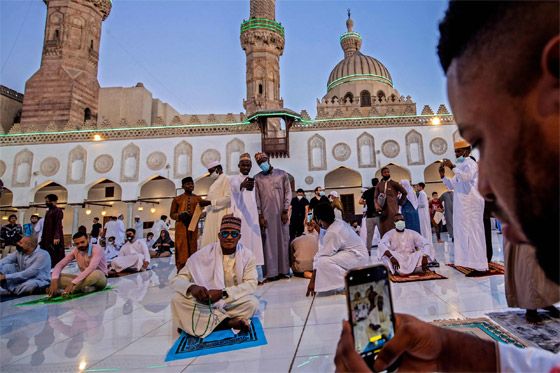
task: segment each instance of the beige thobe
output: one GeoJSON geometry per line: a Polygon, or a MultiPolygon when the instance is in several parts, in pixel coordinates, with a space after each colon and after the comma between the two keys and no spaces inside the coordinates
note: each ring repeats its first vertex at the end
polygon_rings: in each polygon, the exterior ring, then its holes
{"type": "Polygon", "coordinates": [[[211,205],[206,208],[206,215],[202,237],[201,246],[203,248],[210,244],[218,241],[218,234],[220,229],[222,217],[231,212],[231,195],[230,178],[222,173],[214,182],[210,187],[207,196],[207,200],[211,202],[211,205]]]}
{"type": "Polygon", "coordinates": [[[236,264],[235,254],[223,255],[223,264],[225,289],[228,294],[223,309],[213,308],[211,315],[208,304],[202,304],[197,302],[188,290],[191,285],[196,285],[187,265],[183,268],[173,280],[170,286],[177,293],[171,303],[172,318],[178,327],[190,335],[195,335],[203,338],[210,334],[225,318],[237,318],[250,319],[258,308],[260,302],[253,295],[258,283],[255,257],[252,256],[243,272],[243,278],[241,283],[237,280],[235,262],[236,264]]]}

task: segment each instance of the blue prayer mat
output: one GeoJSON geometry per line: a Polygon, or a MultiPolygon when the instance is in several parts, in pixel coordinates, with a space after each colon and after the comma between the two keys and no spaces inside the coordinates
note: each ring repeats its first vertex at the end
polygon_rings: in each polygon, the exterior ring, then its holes
{"type": "Polygon", "coordinates": [[[236,350],[259,346],[268,344],[262,326],[258,318],[252,318],[249,331],[245,332],[241,331],[236,336],[230,329],[226,330],[214,331],[204,339],[188,335],[183,331],[166,356],[165,362],[170,361],[195,357],[223,352],[236,350]]]}

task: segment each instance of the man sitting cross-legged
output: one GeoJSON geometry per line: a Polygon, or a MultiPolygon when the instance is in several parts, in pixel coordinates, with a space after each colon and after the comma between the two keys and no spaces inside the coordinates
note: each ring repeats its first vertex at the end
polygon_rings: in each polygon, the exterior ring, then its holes
{"type": "Polygon", "coordinates": [[[258,283],[255,257],[251,250],[239,243],[241,226],[241,219],[229,214],[223,217],[218,235],[219,241],[208,245],[198,251],[189,258],[186,264],[171,283],[171,288],[177,292],[171,303],[172,316],[175,323],[188,334],[204,338],[217,328],[222,329],[232,328],[242,330],[249,330],[249,320],[258,308],[259,302],[253,295],[258,283]]]}
{"type": "Polygon", "coordinates": [[[0,286],[14,294],[20,295],[29,294],[33,292],[44,291],[46,287],[50,284],[50,279],[51,261],[49,253],[39,247],[36,236],[27,236],[20,239],[16,248],[17,251],[0,260],[0,286]]]}
{"type": "Polygon", "coordinates": [[[65,288],[61,295],[66,296],[70,294],[80,292],[87,293],[104,289],[107,284],[107,270],[105,253],[101,247],[96,244],[91,244],[86,233],[79,232],[73,235],[73,240],[75,248],[69,253],[54,267],[51,277],[51,284],[47,291],[48,296],[55,296],[60,288],[65,288]],[[79,275],[65,273],[61,274],[62,270],[75,259],[81,272],[79,275]]]}
{"type": "Polygon", "coordinates": [[[125,271],[130,272],[145,271],[150,263],[150,254],[148,249],[144,240],[140,239],[136,239],[136,231],[132,228],[126,229],[125,244],[120,249],[118,257],[113,258],[110,264],[111,273],[125,271]]]}
{"type": "Polygon", "coordinates": [[[393,275],[407,276],[414,273],[423,273],[427,270],[428,264],[428,258],[431,247],[428,241],[422,236],[413,230],[405,229],[405,223],[403,215],[397,214],[394,219],[396,229],[391,230],[384,235],[378,246],[378,257],[380,261],[384,263],[393,275]]]}
{"type": "Polygon", "coordinates": [[[363,241],[354,231],[351,226],[342,220],[335,218],[334,210],[329,203],[320,203],[313,209],[316,220],[320,225],[313,221],[316,230],[319,231],[319,225],[321,226],[319,238],[319,248],[317,253],[314,258],[313,267],[314,271],[308,286],[306,296],[312,295],[316,292],[323,292],[340,289],[344,287],[344,276],[349,269],[367,265],[369,260],[369,254],[363,241]]]}

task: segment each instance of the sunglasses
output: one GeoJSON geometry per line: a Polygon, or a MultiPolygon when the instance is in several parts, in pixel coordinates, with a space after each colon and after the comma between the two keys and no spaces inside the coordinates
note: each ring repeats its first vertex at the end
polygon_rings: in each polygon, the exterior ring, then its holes
{"type": "Polygon", "coordinates": [[[222,238],[226,238],[231,235],[232,238],[237,238],[239,236],[239,232],[237,231],[222,231],[221,230],[220,235],[222,238]]]}

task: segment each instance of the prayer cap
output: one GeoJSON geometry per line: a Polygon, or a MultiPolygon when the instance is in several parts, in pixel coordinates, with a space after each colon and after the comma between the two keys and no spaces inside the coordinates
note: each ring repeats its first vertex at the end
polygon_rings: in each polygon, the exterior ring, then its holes
{"type": "Polygon", "coordinates": [[[251,161],[251,158],[249,153],[244,153],[242,154],[241,155],[239,161],[246,160],[251,161]]]}
{"type": "Polygon", "coordinates": [[[135,218],[140,218],[140,216],[139,215],[135,215],[135,218]]]}
{"type": "Polygon", "coordinates": [[[255,154],[255,159],[258,163],[259,161],[260,160],[265,157],[268,158],[267,154],[263,152],[260,152],[255,154]]]}
{"type": "Polygon", "coordinates": [[[334,197],[338,198],[338,193],[335,191],[330,191],[332,192],[328,193],[334,197]]]}
{"type": "Polygon", "coordinates": [[[207,169],[210,169],[220,165],[220,162],[218,161],[215,161],[208,163],[206,166],[207,169]]]}
{"type": "Polygon", "coordinates": [[[241,229],[241,219],[232,215],[233,214],[228,214],[223,216],[221,223],[220,230],[233,230],[240,231],[241,229]]]}
{"type": "Polygon", "coordinates": [[[121,213],[120,212],[117,216],[117,218],[121,217],[122,215],[123,217],[125,216],[121,213]]]}
{"type": "Polygon", "coordinates": [[[188,177],[183,178],[181,182],[181,185],[183,185],[188,182],[194,182],[192,178],[193,177],[188,176],[188,177]]]}
{"type": "Polygon", "coordinates": [[[467,141],[463,140],[460,140],[454,143],[454,149],[458,149],[467,148],[471,147],[471,146],[467,141]]]}

